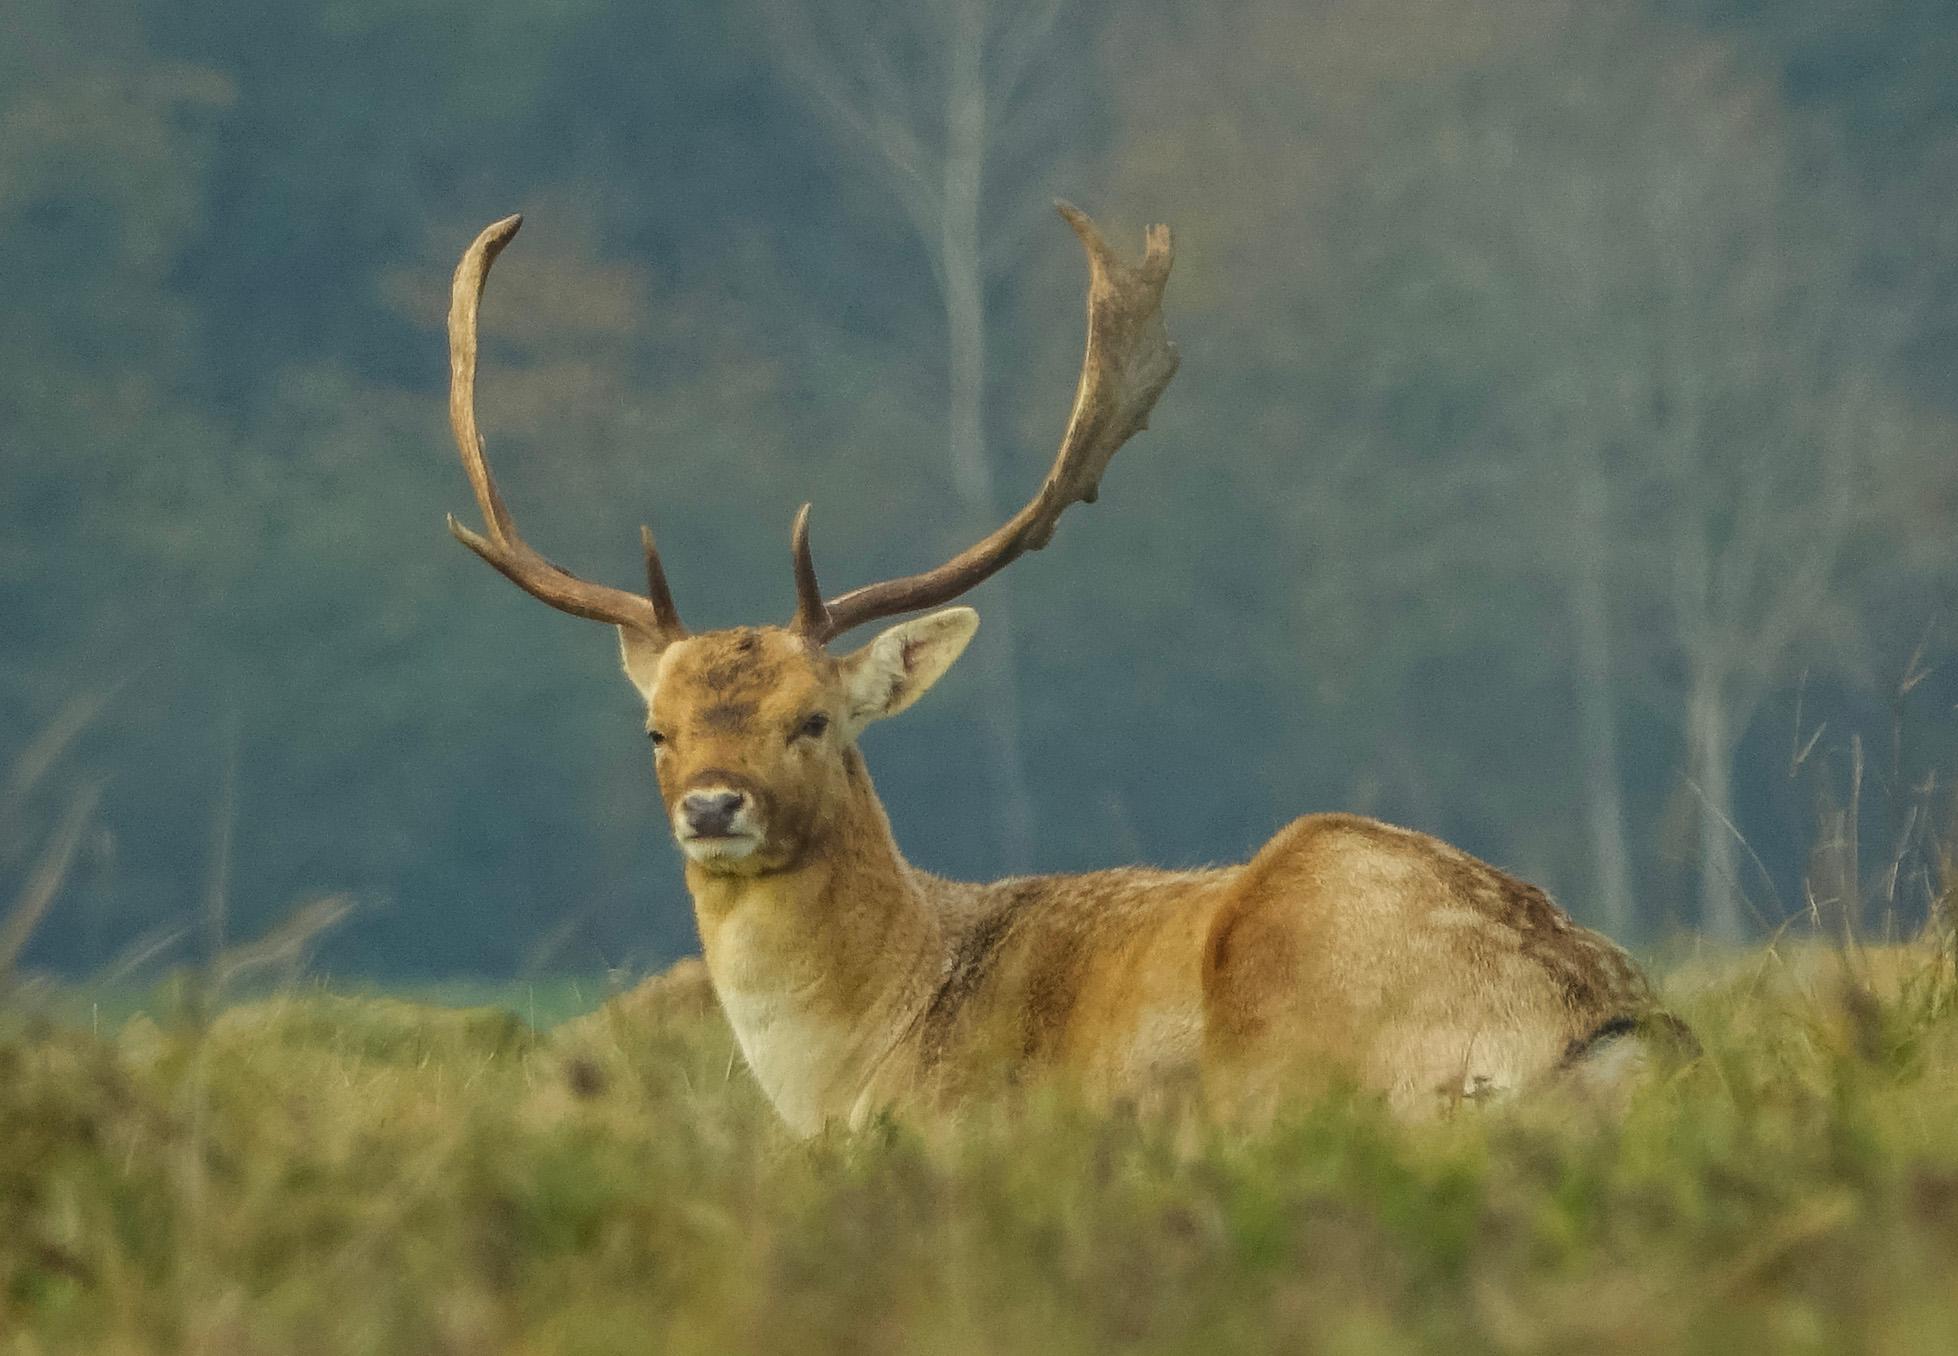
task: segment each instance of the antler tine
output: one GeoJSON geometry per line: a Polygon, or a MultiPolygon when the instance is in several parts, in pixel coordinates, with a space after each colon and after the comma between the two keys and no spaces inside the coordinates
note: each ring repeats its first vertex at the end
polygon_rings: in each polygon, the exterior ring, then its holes
{"type": "Polygon", "coordinates": [[[677,610],[650,527],[642,524],[640,530],[647,586],[647,596],[652,605],[656,620],[662,633],[670,638],[685,635],[686,631],[678,616],[677,610]]]}
{"type": "Polygon", "coordinates": [[[642,528],[648,583],[647,596],[587,581],[552,563],[523,541],[491,475],[475,416],[475,381],[478,353],[478,313],[490,266],[523,224],[521,215],[512,215],[485,228],[463,254],[454,273],[448,322],[451,368],[450,415],[458,450],[487,529],[486,537],[468,528],[449,515],[448,528],[455,537],[525,591],[558,610],[586,618],[629,627],[664,645],[684,634],[649,531],[642,528]]]}
{"type": "Polygon", "coordinates": [[[792,549],[797,600],[797,611],[790,628],[801,634],[821,640],[830,635],[831,617],[817,580],[809,539],[810,504],[804,503],[798,511],[792,529],[792,549]]]}
{"type": "MultiPolygon", "coordinates": [[[[1145,425],[1155,403],[1177,370],[1179,358],[1161,319],[1162,294],[1173,263],[1172,235],[1165,225],[1146,231],[1144,259],[1133,267],[1117,257],[1088,216],[1063,201],[1056,207],[1082,242],[1089,264],[1087,343],[1074,403],[1056,459],[1036,496],[994,533],[934,570],[857,589],[827,602],[826,621],[807,632],[823,642],[870,621],[934,606],[961,595],[1030,550],[1042,549],[1050,540],[1061,515],[1073,502],[1095,502],[1103,473],[1116,451],[1145,425]]],[[[806,512],[797,519],[798,589],[801,595],[806,557],[806,512]]],[[[814,610],[799,605],[798,619],[814,610]]],[[[812,568],[806,574],[813,590],[812,568]]]]}

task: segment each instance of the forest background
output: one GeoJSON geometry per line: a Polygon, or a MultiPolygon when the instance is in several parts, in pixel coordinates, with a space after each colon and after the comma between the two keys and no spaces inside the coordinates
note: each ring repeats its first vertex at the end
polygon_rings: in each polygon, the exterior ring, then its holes
{"type": "Polygon", "coordinates": [[[693,948],[692,926],[610,636],[525,600],[447,538],[441,515],[470,503],[444,424],[443,295],[453,259],[481,224],[517,209],[530,223],[499,269],[485,313],[484,430],[528,537],[579,572],[629,582],[641,520],[655,527],[685,615],[698,626],[787,616],[789,516],[813,499],[818,559],[833,590],[936,562],[1030,495],[1054,450],[1080,356],[1081,260],[1050,204],[1064,195],[1133,249],[1146,221],[1172,222],[1180,249],[1167,312],[1185,362],[1152,423],[1047,549],[979,591],[980,639],[930,701],[866,741],[877,781],[912,860],[953,875],[1238,859],[1299,812],[1356,809],[1432,831],[1548,885],[1579,918],[1646,944],[1684,933],[1739,940],[1796,920],[1906,927],[1936,888],[1951,806],[1958,558],[1958,14],[1943,0],[1163,0],[638,6],[605,0],[12,1],[0,71],[0,901],[60,858],[65,885],[28,958],[70,974],[219,949],[321,899],[351,904],[317,963],[379,979],[651,966],[693,948]]]}

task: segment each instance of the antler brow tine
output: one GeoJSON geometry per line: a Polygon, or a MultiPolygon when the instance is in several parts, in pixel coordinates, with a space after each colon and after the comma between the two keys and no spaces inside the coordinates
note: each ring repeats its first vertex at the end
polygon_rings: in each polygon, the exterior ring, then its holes
{"type": "Polygon", "coordinates": [[[684,635],[649,529],[641,528],[648,587],[645,595],[587,581],[558,566],[531,548],[521,537],[489,469],[475,415],[475,382],[478,354],[478,314],[490,266],[523,224],[521,215],[513,215],[487,226],[463,253],[453,276],[448,324],[451,369],[450,416],[458,451],[486,526],[487,536],[473,531],[449,515],[448,529],[466,546],[531,595],[562,612],[631,628],[662,646],[684,635]]]}
{"type": "Polygon", "coordinates": [[[1178,353],[1168,338],[1161,313],[1162,295],[1174,260],[1170,228],[1154,225],[1146,231],[1144,257],[1133,267],[1118,257],[1088,216],[1063,201],[1056,207],[1081,240],[1089,265],[1087,344],[1073,406],[1055,462],[1034,498],[991,535],[933,570],[862,587],[821,604],[807,542],[807,505],[797,517],[794,536],[798,597],[796,628],[822,644],[866,622],[935,606],[961,595],[1027,552],[1046,546],[1062,514],[1073,502],[1095,502],[1101,477],[1116,451],[1145,426],[1151,410],[1179,367],[1178,353]]]}

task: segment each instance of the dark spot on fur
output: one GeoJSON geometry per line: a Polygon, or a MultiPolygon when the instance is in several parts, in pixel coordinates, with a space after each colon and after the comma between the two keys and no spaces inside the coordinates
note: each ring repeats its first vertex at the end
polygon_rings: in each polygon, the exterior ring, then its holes
{"type": "Polygon", "coordinates": [[[1678,1017],[1666,1011],[1655,1009],[1638,1015],[1619,1014],[1601,1023],[1586,1035],[1570,1040],[1560,1060],[1561,1067],[1569,1067],[1587,1056],[1605,1042],[1630,1035],[1645,1037],[1670,1046],[1676,1054],[1689,1058],[1699,1056],[1701,1047],[1693,1031],[1678,1017]]]}
{"type": "Polygon", "coordinates": [[[1544,954],[1535,957],[1545,969],[1552,972],[1562,994],[1566,1007],[1576,1015],[1595,1011],[1608,1001],[1608,990],[1600,982],[1600,977],[1596,970],[1569,956],[1544,954]]]}
{"type": "Polygon", "coordinates": [[[1618,1015],[1600,1024],[1584,1036],[1572,1039],[1567,1045],[1560,1062],[1567,1066],[1577,1062],[1599,1045],[1610,1040],[1638,1032],[1640,1023],[1629,1015],[1618,1015]]]}
{"type": "Polygon", "coordinates": [[[1538,967],[1556,985],[1567,1008],[1582,1020],[1619,1008],[1642,1006],[1650,995],[1635,970],[1621,960],[1615,946],[1601,937],[1587,947],[1584,935],[1540,888],[1462,854],[1436,863],[1445,889],[1507,930],[1514,937],[1519,953],[1538,967]]]}
{"type": "Polygon", "coordinates": [[[745,628],[713,642],[713,648],[703,656],[698,677],[700,684],[729,700],[758,696],[774,687],[782,679],[783,665],[764,654],[760,632],[745,628]]]}
{"type": "Polygon", "coordinates": [[[1207,983],[1224,972],[1230,961],[1235,934],[1243,916],[1241,909],[1227,908],[1219,916],[1209,936],[1204,971],[1207,983]]]}
{"type": "Polygon", "coordinates": [[[712,664],[702,672],[700,681],[706,687],[725,697],[740,698],[768,690],[780,682],[781,672],[779,665],[738,657],[712,664]]]}
{"type": "Polygon", "coordinates": [[[1043,938],[1027,983],[1022,1016],[1021,1057],[1027,1061],[1036,1057],[1064,1031],[1079,995],[1078,959],[1083,940],[1077,931],[1068,930],[1043,938]]]}
{"type": "Polygon", "coordinates": [[[721,732],[732,732],[740,730],[756,717],[758,705],[753,701],[720,702],[704,710],[698,720],[706,728],[721,732]]]}
{"type": "Polygon", "coordinates": [[[920,1046],[927,1067],[935,1065],[943,1054],[964,1007],[990,974],[1001,943],[1010,929],[1016,910],[1004,906],[980,919],[956,939],[948,970],[923,1014],[920,1046]]]}

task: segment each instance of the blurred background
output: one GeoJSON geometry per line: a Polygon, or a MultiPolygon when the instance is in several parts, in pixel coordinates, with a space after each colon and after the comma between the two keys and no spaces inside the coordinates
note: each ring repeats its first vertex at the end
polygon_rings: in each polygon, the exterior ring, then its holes
{"type": "Polygon", "coordinates": [[[831,591],[936,563],[1025,501],[1053,456],[1081,355],[1083,264],[1052,200],[1080,203],[1129,251],[1152,220],[1178,233],[1168,321],[1185,359],[1154,420],[1053,543],[974,595],[987,625],[933,698],[865,743],[910,858],[949,875],[1239,859],[1297,813],[1349,808],[1430,830],[1546,885],[1581,919],[1635,941],[1759,936],[1785,924],[1905,928],[1941,890],[1958,647],[1958,15],[1945,0],[1028,0],[642,5],[616,0],[10,0],[0,74],[0,887],[44,911],[27,958],[68,974],[194,958],[330,899],[352,905],[316,963],[377,979],[579,972],[658,963],[694,948],[692,922],[611,635],[526,599],[448,538],[443,513],[474,514],[445,426],[444,293],[457,254],[486,221],[527,214],[488,294],[481,413],[494,464],[528,539],[581,573],[629,584],[649,521],[693,626],[786,618],[791,512],[813,499],[818,564],[831,591]]]}

